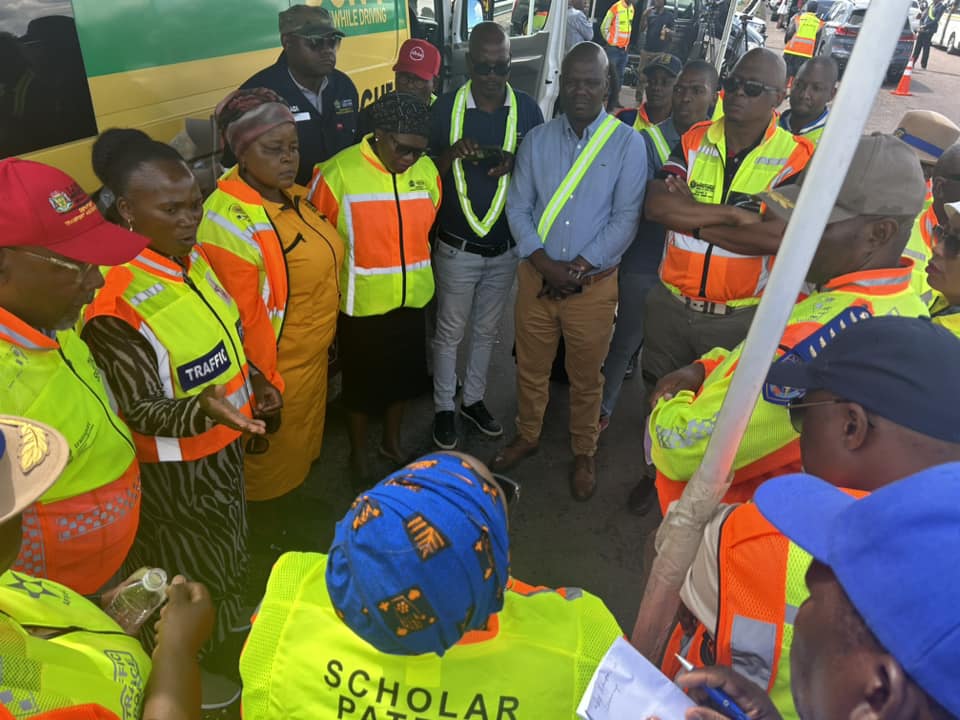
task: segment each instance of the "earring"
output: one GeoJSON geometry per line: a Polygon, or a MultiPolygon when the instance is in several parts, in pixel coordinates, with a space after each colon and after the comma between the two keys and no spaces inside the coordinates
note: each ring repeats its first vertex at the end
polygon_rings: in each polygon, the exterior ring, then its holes
{"type": "Polygon", "coordinates": [[[127,221],[128,231],[133,232],[134,232],[134,229],[132,219],[128,219],[127,221]]]}

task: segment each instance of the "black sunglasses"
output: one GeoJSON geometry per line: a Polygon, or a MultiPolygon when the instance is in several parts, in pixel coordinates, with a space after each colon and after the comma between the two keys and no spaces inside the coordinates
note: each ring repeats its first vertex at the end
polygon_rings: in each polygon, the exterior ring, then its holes
{"type": "Polygon", "coordinates": [[[480,62],[473,63],[472,68],[472,73],[477,75],[484,76],[492,74],[503,77],[509,74],[511,66],[509,61],[492,64],[480,62]]]}
{"type": "Polygon", "coordinates": [[[757,80],[745,80],[734,75],[732,75],[725,78],[722,84],[725,91],[731,95],[736,93],[742,88],[746,97],[757,97],[766,92],[779,92],[779,88],[767,85],[757,80]]]}
{"type": "Polygon", "coordinates": [[[947,228],[941,225],[936,225],[933,229],[933,234],[936,245],[942,245],[944,256],[951,258],[957,257],[960,253],[960,232],[952,232],[947,228]]]}
{"type": "Polygon", "coordinates": [[[387,133],[387,137],[394,147],[394,153],[400,157],[411,157],[416,160],[425,155],[427,151],[426,148],[415,147],[400,143],[393,135],[387,133]]]}
{"type": "Polygon", "coordinates": [[[331,49],[337,49],[341,43],[341,38],[337,36],[317,37],[308,37],[297,35],[310,50],[331,49]]]}

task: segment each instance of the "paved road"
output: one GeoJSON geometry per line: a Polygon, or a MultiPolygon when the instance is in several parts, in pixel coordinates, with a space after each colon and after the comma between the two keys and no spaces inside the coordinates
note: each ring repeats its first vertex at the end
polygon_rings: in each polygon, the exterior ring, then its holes
{"type": "MultiPolygon", "coordinates": [[[[525,580],[548,585],[577,585],[603,596],[625,629],[630,629],[643,588],[642,552],[646,539],[660,521],[658,516],[639,518],[626,511],[625,500],[642,463],[642,387],[638,379],[626,382],[613,422],[604,435],[598,461],[601,485],[595,497],[585,505],[571,500],[566,486],[571,457],[565,431],[567,415],[567,387],[554,384],[539,454],[516,469],[512,475],[523,484],[523,496],[511,516],[513,574],[525,580]]],[[[346,478],[348,446],[342,413],[334,403],[330,409],[323,457],[314,467],[303,493],[297,497],[286,517],[290,525],[306,532],[313,548],[322,549],[329,543],[333,521],[346,509],[352,499],[346,478]]],[[[928,70],[914,73],[913,98],[894,97],[885,88],[878,95],[868,130],[892,131],[900,115],[909,108],[931,108],[956,117],[960,111],[956,98],[960,95],[960,59],[934,49],[928,70]]],[[[515,410],[515,374],[511,351],[513,320],[511,313],[504,325],[494,358],[487,401],[491,410],[504,422],[511,436],[515,410]]],[[[403,437],[410,451],[429,451],[432,408],[428,396],[411,405],[403,437]]],[[[465,433],[463,448],[487,461],[502,444],[473,433],[465,433]]],[[[770,47],[782,46],[782,32],[770,26],[770,47]]],[[[380,469],[385,474],[390,468],[381,462],[380,469]]]]}

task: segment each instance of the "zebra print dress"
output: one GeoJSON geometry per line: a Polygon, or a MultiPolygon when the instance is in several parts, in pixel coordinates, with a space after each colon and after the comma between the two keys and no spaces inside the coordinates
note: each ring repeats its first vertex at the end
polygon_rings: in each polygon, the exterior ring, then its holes
{"type": "MultiPolygon", "coordinates": [[[[190,580],[203,583],[208,588],[217,611],[214,635],[203,655],[214,655],[232,629],[249,625],[249,618],[240,618],[241,600],[248,565],[246,504],[244,495],[243,450],[239,439],[216,454],[194,461],[141,464],[142,502],[140,523],[135,542],[123,566],[124,578],[142,566],[161,567],[171,576],[182,573],[190,580]]],[[[128,427],[142,434],[175,437],[197,435],[211,426],[199,406],[199,396],[176,400],[164,396],[156,355],[147,341],[131,326],[115,317],[101,316],[89,320],[81,334],[106,377],[128,427]]],[[[149,651],[153,646],[153,633],[151,628],[141,636],[149,651]]]]}

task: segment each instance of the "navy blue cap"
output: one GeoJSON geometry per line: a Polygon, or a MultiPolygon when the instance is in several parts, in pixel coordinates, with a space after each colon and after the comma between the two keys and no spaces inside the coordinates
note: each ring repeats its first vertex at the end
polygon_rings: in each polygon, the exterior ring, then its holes
{"type": "Polygon", "coordinates": [[[928,319],[882,316],[861,321],[844,329],[813,358],[805,362],[775,363],[767,375],[768,384],[802,391],[825,390],[862,406],[868,411],[899,425],[934,438],[960,443],[960,420],[957,409],[960,405],[960,339],[928,319]]]}
{"type": "Polygon", "coordinates": [[[661,69],[676,77],[682,72],[683,64],[681,60],[676,56],[669,53],[658,53],[652,57],[644,67],[643,71],[646,75],[655,69],[661,69]]]}
{"type": "Polygon", "coordinates": [[[960,717],[960,683],[956,678],[957,649],[960,645],[960,615],[955,608],[960,592],[960,572],[949,570],[950,560],[960,554],[960,462],[936,466],[887,486],[860,500],[811,475],[797,474],[771,479],[759,487],[753,499],[760,511],[784,535],[832,569],[844,591],[875,637],[919,686],[953,715],[960,717]]]}

